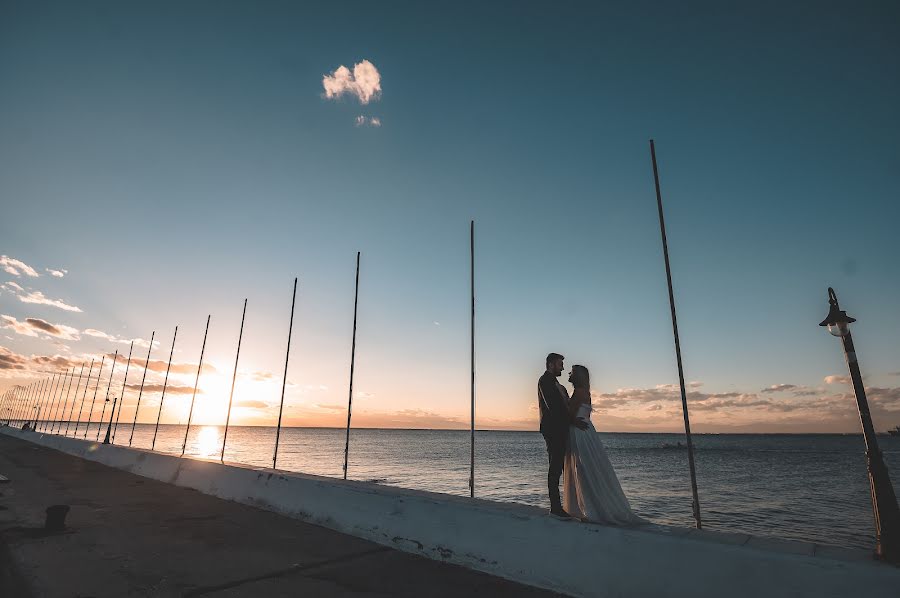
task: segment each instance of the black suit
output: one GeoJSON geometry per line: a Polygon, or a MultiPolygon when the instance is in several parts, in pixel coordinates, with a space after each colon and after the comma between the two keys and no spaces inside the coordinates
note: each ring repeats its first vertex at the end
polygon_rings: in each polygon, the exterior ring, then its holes
{"type": "Polygon", "coordinates": [[[562,510],[559,488],[559,482],[563,469],[568,440],[569,424],[569,418],[568,409],[555,376],[546,371],[539,379],[538,388],[538,400],[540,412],[540,430],[545,440],[549,459],[548,478],[548,491],[552,510],[562,510]]]}

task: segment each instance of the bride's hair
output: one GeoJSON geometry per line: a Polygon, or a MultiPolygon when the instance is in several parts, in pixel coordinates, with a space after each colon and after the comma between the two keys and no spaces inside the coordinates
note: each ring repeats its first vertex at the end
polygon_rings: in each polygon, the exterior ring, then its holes
{"type": "Polygon", "coordinates": [[[575,388],[584,388],[590,391],[590,375],[588,370],[585,366],[579,365],[572,365],[572,383],[575,388]]]}

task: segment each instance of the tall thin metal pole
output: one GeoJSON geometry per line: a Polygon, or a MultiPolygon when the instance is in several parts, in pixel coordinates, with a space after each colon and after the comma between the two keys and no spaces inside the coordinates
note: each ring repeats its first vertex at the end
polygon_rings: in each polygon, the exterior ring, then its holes
{"type": "Polygon", "coordinates": [[[111,368],[105,399],[102,405],[101,416],[99,421],[97,435],[96,440],[99,441],[99,437],[102,430],[102,426],[104,422],[104,417],[105,413],[106,403],[109,402],[109,397],[111,385],[117,360],[117,349],[114,355],[114,359],[111,368]]]}
{"type": "Polygon", "coordinates": [[[92,419],[92,415],[95,407],[95,403],[99,387],[101,383],[102,373],[103,368],[105,363],[105,353],[102,357],[94,392],[86,426],[83,438],[86,439],[92,419]]]}
{"type": "Polygon", "coordinates": [[[67,378],[65,395],[64,398],[61,392],[60,396],[61,400],[57,405],[57,408],[54,413],[54,423],[50,433],[57,433],[62,424],[61,416],[64,415],[66,405],[71,389],[71,383],[74,378],[74,366],[73,366],[70,373],[67,378]]]}
{"type": "Polygon", "coordinates": [[[22,396],[18,408],[18,420],[20,420],[24,423],[27,416],[27,411],[30,398],[32,391],[32,384],[23,387],[22,396]]]}
{"type": "Polygon", "coordinates": [[[115,425],[113,426],[112,439],[112,443],[114,444],[117,428],[122,409],[124,405],[124,397],[126,389],[127,376],[129,371],[131,358],[133,349],[134,342],[132,339],[130,346],[122,387],[119,398],[119,406],[115,420],[115,425]]]}
{"type": "Polygon", "coordinates": [[[471,302],[470,335],[470,349],[471,397],[470,406],[471,410],[470,423],[470,476],[469,481],[470,493],[470,497],[474,498],[475,482],[475,276],[474,272],[475,266],[475,252],[474,219],[470,223],[470,280],[471,302]]]}
{"type": "Polygon", "coordinates": [[[93,364],[95,363],[95,359],[92,358],[90,365],[88,377],[86,381],[85,387],[83,391],[83,394],[76,422],[76,426],[73,434],[73,438],[77,436],[78,428],[80,424],[80,420],[82,413],[87,391],[91,380],[92,374],[93,364]]]}
{"type": "Polygon", "coordinates": [[[66,427],[64,435],[67,436],[71,421],[72,416],[74,413],[74,408],[77,401],[77,394],[83,374],[84,362],[82,364],[75,390],[69,415],[66,422],[66,427]]]}
{"type": "Polygon", "coordinates": [[[55,373],[51,382],[51,385],[45,402],[47,407],[45,414],[45,419],[42,423],[42,431],[47,431],[47,427],[52,409],[53,401],[55,396],[56,388],[61,376],[59,373],[55,373]]]}
{"type": "Polygon", "coordinates": [[[18,419],[18,413],[19,405],[21,398],[21,386],[17,384],[14,388],[13,399],[11,405],[11,410],[10,415],[8,419],[8,425],[15,426],[18,419]]]}
{"type": "Polygon", "coordinates": [[[670,264],[668,251],[667,240],[658,171],[654,142],[651,138],[650,147],[658,209],[658,213],[665,264],[674,341],[678,371],[689,464],[691,480],[692,498],[692,509],[697,529],[702,528],[700,508],[697,486],[694,456],[682,360],[670,264]]]}
{"type": "Polygon", "coordinates": [[[36,431],[38,421],[40,416],[44,394],[47,385],[48,379],[41,379],[39,386],[38,391],[36,395],[34,405],[35,415],[34,424],[32,429],[36,431]]]}
{"type": "Polygon", "coordinates": [[[26,388],[23,404],[21,411],[21,417],[23,421],[23,426],[28,420],[28,414],[31,398],[33,394],[34,390],[34,383],[30,383],[26,388]]]}
{"type": "Polygon", "coordinates": [[[284,396],[288,366],[292,328],[295,304],[297,283],[297,278],[295,277],[293,289],[292,303],[289,328],[285,365],[279,412],[278,423],[276,433],[276,439],[273,460],[273,469],[277,469],[277,459],[283,408],[284,400],[284,396]]]}
{"type": "Polygon", "coordinates": [[[12,411],[14,403],[15,397],[15,386],[7,391],[7,396],[4,408],[6,413],[7,420],[5,425],[9,426],[11,425],[12,417],[12,411]]]}
{"type": "Polygon", "coordinates": [[[9,405],[7,409],[9,412],[7,416],[7,426],[13,426],[14,424],[19,393],[19,386],[15,385],[11,391],[9,405]]]}
{"type": "Polygon", "coordinates": [[[357,252],[354,306],[352,339],[349,390],[346,433],[344,462],[343,469],[343,476],[345,480],[347,479],[349,446],[349,439],[351,422],[353,387],[356,342],[358,297],[359,285],[360,261],[361,252],[357,252]]]}
{"type": "Polygon", "coordinates": [[[229,397],[229,401],[225,428],[223,438],[222,450],[220,458],[220,461],[224,462],[224,455],[229,427],[233,396],[238,368],[238,362],[240,351],[243,330],[247,304],[247,299],[245,298],[239,335],[232,383],[229,397]]]}
{"type": "Polygon", "coordinates": [[[41,397],[41,392],[43,388],[45,381],[42,379],[35,383],[35,390],[32,396],[31,407],[33,422],[31,429],[34,430],[35,428],[39,411],[39,405],[41,397]]]}
{"type": "Polygon", "coordinates": [[[31,391],[31,384],[23,386],[20,395],[19,401],[17,407],[17,415],[16,419],[17,423],[20,421],[24,422],[24,418],[27,411],[27,406],[31,391]]]}
{"type": "Polygon", "coordinates": [[[208,315],[198,366],[192,397],[186,429],[183,443],[181,456],[184,456],[187,441],[192,418],[193,409],[198,386],[199,378],[201,372],[205,347],[211,315],[208,315]]]}
{"type": "Polygon", "coordinates": [[[38,422],[40,421],[40,416],[42,411],[48,385],[49,379],[44,379],[41,383],[41,388],[38,395],[38,399],[36,404],[37,408],[37,412],[35,418],[34,430],[37,431],[38,422]]]}
{"type": "Polygon", "coordinates": [[[35,418],[35,423],[34,430],[37,431],[38,427],[45,403],[48,389],[52,378],[52,375],[51,378],[45,378],[42,382],[41,390],[40,390],[37,402],[37,414],[35,418]]]}
{"type": "Polygon", "coordinates": [[[143,374],[136,406],[133,423],[129,440],[129,446],[131,446],[136,425],[136,422],[146,376],[147,370],[149,366],[149,361],[153,345],[155,335],[155,331],[152,332],[143,374]]]}
{"type": "Polygon", "coordinates": [[[52,433],[52,425],[58,397],[61,392],[62,385],[64,384],[66,375],[68,370],[64,370],[64,372],[58,375],[57,382],[55,388],[51,389],[51,393],[50,404],[47,413],[47,419],[44,424],[43,431],[48,433],[52,433]]]}
{"type": "Polygon", "coordinates": [[[12,407],[15,395],[15,386],[7,391],[6,396],[6,400],[4,404],[4,408],[7,413],[6,415],[7,419],[6,425],[9,426],[11,425],[12,413],[12,407]]]}
{"type": "Polygon", "coordinates": [[[31,407],[32,402],[37,389],[37,382],[32,382],[29,386],[27,397],[25,403],[25,408],[23,413],[24,419],[23,424],[31,421],[31,416],[33,415],[33,411],[31,407]]]}
{"type": "Polygon", "coordinates": [[[164,381],[164,384],[159,407],[158,415],[151,447],[151,450],[155,450],[155,442],[157,437],[165,395],[167,387],[167,383],[173,355],[175,343],[177,336],[178,327],[176,325],[173,339],[168,364],[164,381]]]}
{"type": "Polygon", "coordinates": [[[45,423],[44,431],[52,434],[53,424],[55,421],[55,414],[57,410],[58,401],[62,393],[62,389],[66,381],[66,377],[68,374],[68,370],[65,370],[59,377],[57,381],[57,385],[52,397],[50,408],[48,412],[48,417],[49,421],[45,423]]]}

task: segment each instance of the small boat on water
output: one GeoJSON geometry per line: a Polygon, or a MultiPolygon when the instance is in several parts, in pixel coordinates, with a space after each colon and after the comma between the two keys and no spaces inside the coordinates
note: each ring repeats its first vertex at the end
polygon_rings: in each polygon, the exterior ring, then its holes
{"type": "Polygon", "coordinates": [[[892,436],[900,436],[900,425],[899,425],[894,428],[889,430],[888,429],[888,434],[892,436]]]}

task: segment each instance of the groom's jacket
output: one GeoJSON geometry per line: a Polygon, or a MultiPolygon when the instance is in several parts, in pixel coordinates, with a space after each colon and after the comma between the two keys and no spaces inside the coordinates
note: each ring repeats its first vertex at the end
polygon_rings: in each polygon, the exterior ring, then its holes
{"type": "Polygon", "coordinates": [[[538,388],[538,401],[540,413],[540,430],[543,435],[567,433],[569,422],[569,418],[567,406],[556,377],[546,371],[539,379],[538,388]]]}

